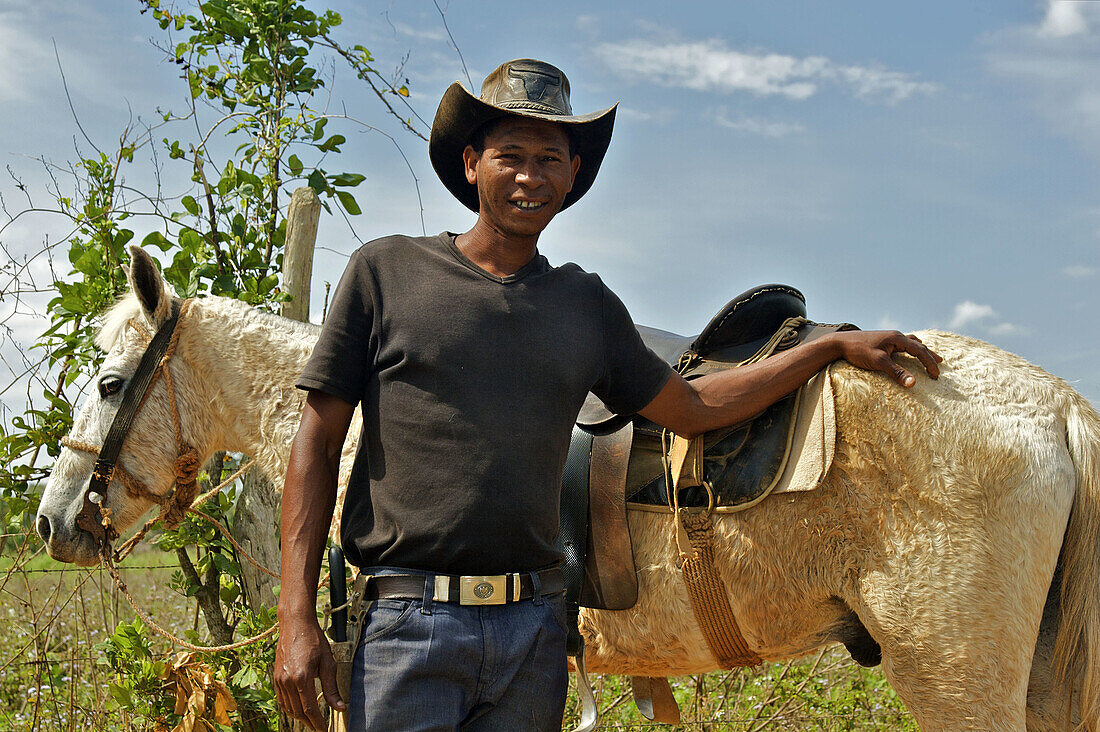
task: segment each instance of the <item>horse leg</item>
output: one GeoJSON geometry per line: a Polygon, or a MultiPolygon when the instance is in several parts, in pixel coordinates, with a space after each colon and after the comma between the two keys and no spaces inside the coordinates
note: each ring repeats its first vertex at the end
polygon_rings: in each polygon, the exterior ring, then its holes
{"type": "Polygon", "coordinates": [[[1026,729],[1028,685],[1043,610],[1073,489],[1062,487],[1051,492],[1064,498],[1064,511],[1035,505],[1017,498],[1039,492],[1006,490],[997,492],[1004,499],[986,504],[983,523],[957,521],[956,526],[969,526],[970,534],[946,538],[933,521],[911,527],[902,553],[868,569],[859,582],[858,597],[848,600],[882,649],[883,669],[890,682],[924,730],[1022,730],[1026,729]]]}
{"type": "MultiPolygon", "coordinates": [[[[1076,729],[1081,723],[1078,705],[1074,704],[1056,686],[1054,667],[1054,650],[1059,625],[1061,578],[1061,566],[1059,566],[1049,591],[1035,648],[1029,681],[1027,701],[1027,731],[1032,732],[1064,732],[1067,728],[1067,713],[1072,715],[1068,723],[1068,729],[1076,729]]],[[[1080,699],[1080,680],[1076,679],[1073,698],[1080,699]]]]}
{"type": "Polygon", "coordinates": [[[955,585],[956,597],[950,597],[946,587],[914,592],[914,577],[905,579],[903,587],[885,578],[873,578],[863,582],[863,606],[858,613],[882,648],[882,667],[890,683],[925,732],[964,730],[1024,730],[1028,678],[1039,612],[1024,593],[1013,593],[1009,581],[993,587],[987,581],[965,588],[955,585]],[[995,602],[1019,609],[1013,617],[997,614],[988,599],[992,596],[1000,598],[995,602]],[[960,598],[969,605],[957,605],[960,598]]]}

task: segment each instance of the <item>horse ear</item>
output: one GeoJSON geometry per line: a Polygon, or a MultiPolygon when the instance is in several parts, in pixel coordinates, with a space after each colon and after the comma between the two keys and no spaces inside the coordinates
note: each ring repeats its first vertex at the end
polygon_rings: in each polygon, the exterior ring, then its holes
{"type": "Polygon", "coordinates": [[[135,293],[148,321],[156,330],[168,318],[171,312],[172,296],[163,278],[152,257],[138,246],[131,246],[131,267],[126,271],[131,290],[135,293]]]}

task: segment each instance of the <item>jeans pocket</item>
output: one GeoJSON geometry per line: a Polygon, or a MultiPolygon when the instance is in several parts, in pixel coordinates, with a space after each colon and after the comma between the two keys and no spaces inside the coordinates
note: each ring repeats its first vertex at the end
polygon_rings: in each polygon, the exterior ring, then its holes
{"type": "Polygon", "coordinates": [[[361,643],[367,643],[384,637],[393,633],[401,627],[412,613],[418,601],[407,600],[380,599],[375,601],[370,609],[362,635],[361,643]]]}

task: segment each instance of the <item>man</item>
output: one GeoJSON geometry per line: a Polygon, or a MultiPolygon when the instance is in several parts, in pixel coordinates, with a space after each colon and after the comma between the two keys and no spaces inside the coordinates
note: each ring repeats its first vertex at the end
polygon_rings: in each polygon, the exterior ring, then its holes
{"type": "Polygon", "coordinates": [[[577,117],[571,114],[566,76],[552,65],[525,59],[503,64],[486,79],[478,99],[455,83],[445,93],[433,125],[430,148],[433,165],[449,190],[479,216],[466,234],[419,238],[386,237],[355,252],[335,295],[323,333],[298,385],[310,390],[291,456],[283,499],[281,629],[274,674],[279,702],[290,714],[321,728],[313,684],[319,677],[329,704],[341,710],[329,648],[315,617],[315,586],[334,500],[340,451],[356,403],[363,402],[363,433],[346,496],[341,531],[345,554],[372,577],[368,592],[374,603],[356,653],[349,713],[351,729],[560,729],[566,684],[564,609],[559,559],[552,545],[557,528],[559,485],[573,422],[589,390],[618,413],[638,413],[686,437],[752,417],[837,358],[888,374],[906,387],[915,379],[890,357],[897,351],[915,355],[934,378],[938,358],[915,339],[896,333],[838,333],[749,366],[686,382],[644,346],[620,301],[594,276],[571,264],[551,268],[535,244],[553,217],[589,190],[610,140],[615,108],[577,117]],[[495,594],[494,575],[509,602],[485,606],[457,587],[495,594]]]}

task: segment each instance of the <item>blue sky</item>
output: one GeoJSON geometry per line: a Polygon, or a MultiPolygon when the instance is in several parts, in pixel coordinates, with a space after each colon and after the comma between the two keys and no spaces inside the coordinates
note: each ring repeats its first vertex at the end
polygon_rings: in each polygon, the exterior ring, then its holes
{"type": "MultiPolygon", "coordinates": [[[[593,191],[550,226],[539,247],[554,264],[572,260],[599,273],[621,296],[638,322],[683,333],[696,332],[725,301],[756,284],[781,281],[804,290],[814,319],[911,330],[935,326],[975,335],[1026,357],[1071,382],[1095,403],[1100,403],[1100,348],[1094,316],[1100,306],[1100,2],[987,0],[971,2],[559,2],[539,5],[491,0],[437,0],[475,85],[500,61],[523,56],[541,57],[563,68],[572,82],[574,111],[584,112],[621,102],[615,137],[593,191]]],[[[110,145],[131,116],[181,105],[185,88],[149,40],[160,33],[135,3],[0,0],[0,99],[5,105],[3,160],[31,187],[44,183],[40,169],[25,156],[45,155],[56,162],[74,159],[74,123],[61,87],[54,43],[83,127],[92,139],[110,145]]],[[[337,37],[372,48],[379,68],[408,78],[413,108],[429,122],[445,86],[466,76],[433,0],[331,2],[345,19],[337,37]]],[[[340,166],[368,174],[357,194],[364,213],[351,221],[358,238],[422,231],[417,186],[397,149],[383,136],[352,127],[340,166]]],[[[466,230],[474,220],[436,181],[423,143],[394,129],[356,80],[336,75],[330,108],[377,124],[396,136],[418,180],[426,232],[466,230]]],[[[318,319],[324,281],[335,282],[356,239],[342,220],[324,217],[320,226],[313,315],[318,319]]],[[[0,232],[0,242],[16,257],[63,233],[48,219],[22,219],[0,232]]],[[[43,329],[30,304],[13,319],[10,299],[0,309],[13,338],[2,346],[10,361],[13,347],[43,329]]],[[[17,207],[19,194],[8,179],[0,187],[9,208],[17,207]]]]}

